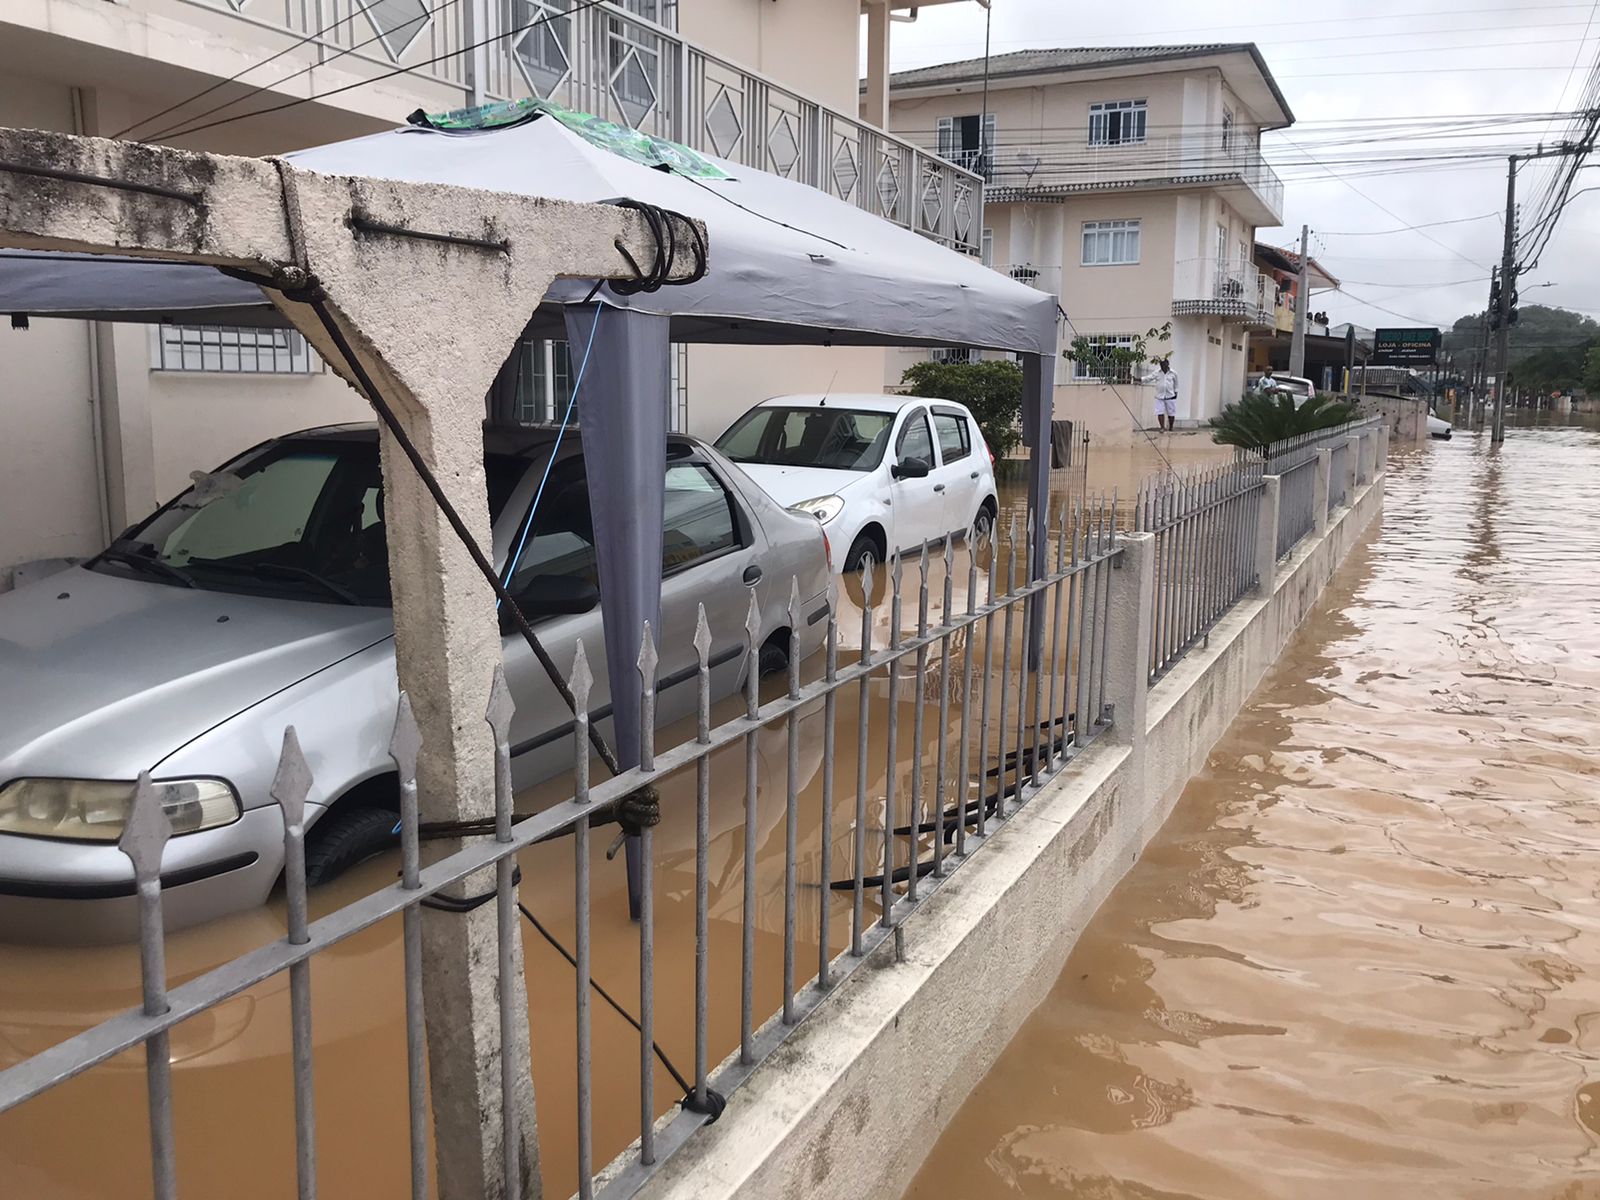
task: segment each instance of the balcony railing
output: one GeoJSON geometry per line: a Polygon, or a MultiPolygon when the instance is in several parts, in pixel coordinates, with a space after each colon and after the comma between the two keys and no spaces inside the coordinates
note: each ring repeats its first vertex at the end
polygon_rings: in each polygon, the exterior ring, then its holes
{"type": "Polygon", "coordinates": [[[1015,199],[1014,191],[1046,194],[1144,186],[1199,186],[1236,187],[1246,194],[1240,200],[1260,206],[1251,216],[1260,224],[1277,224],[1282,218],[1284,185],[1256,148],[1241,142],[1224,149],[1213,135],[1179,134],[1142,141],[1103,145],[1022,144],[1001,140],[986,161],[975,151],[973,167],[1002,198],[1015,199]],[[1270,213],[1271,221],[1259,219],[1270,213]]]}
{"type": "Polygon", "coordinates": [[[305,41],[294,53],[316,63],[337,57],[340,69],[377,75],[404,68],[424,107],[451,108],[472,103],[472,77],[479,77],[478,95],[487,102],[533,95],[823,190],[885,219],[967,253],[979,254],[982,228],[982,179],[915,144],[869,125],[691,43],[675,31],[676,0],[625,0],[572,11],[564,0],[487,0],[488,29],[472,29],[468,3],[439,6],[424,0],[259,0],[241,8],[236,0],[181,0],[190,6],[227,14],[259,28],[281,30],[305,41]],[[494,39],[476,52],[467,48],[489,37],[494,39]]]}
{"type": "Polygon", "coordinates": [[[1235,260],[1206,257],[1178,261],[1175,265],[1173,315],[1211,315],[1252,325],[1271,327],[1274,323],[1274,283],[1252,265],[1239,263],[1235,260]]]}

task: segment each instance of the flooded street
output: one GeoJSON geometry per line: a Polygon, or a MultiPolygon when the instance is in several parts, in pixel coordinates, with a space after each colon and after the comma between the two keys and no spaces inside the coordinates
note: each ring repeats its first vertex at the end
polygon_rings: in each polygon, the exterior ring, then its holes
{"type": "Polygon", "coordinates": [[[1502,451],[1490,451],[1487,435],[1394,450],[1381,533],[1356,550],[1148,850],[1089,925],[1052,991],[953,1119],[906,1195],[916,1200],[1067,1196],[1096,1200],[1403,1197],[1568,1200],[1600,1196],[1600,748],[1600,427],[1513,428],[1502,451]]]}
{"type": "MultiPolygon", "coordinates": [[[[328,1195],[402,1195],[408,1180],[401,924],[394,918],[316,956],[311,969],[319,1180],[328,1195]]],[[[294,1192],[288,979],[280,976],[178,1026],[171,1037],[179,1179],[184,1194],[265,1200],[294,1192]]],[[[142,1051],[125,1054],[0,1118],[0,1195],[42,1200],[113,1199],[141,1190],[148,1175],[142,1051]]],[[[135,946],[56,948],[0,944],[0,1066],[8,1066],[139,1002],[138,954],[135,946]]],[[[663,821],[656,831],[655,1039],[683,1074],[694,1065],[695,776],[689,770],[661,782],[663,821]]],[[[566,1196],[575,1188],[575,973],[556,947],[523,926],[543,1175],[549,1196],[566,1196]]],[[[711,757],[709,1062],[713,1066],[739,1044],[745,747],[736,742],[711,757]]],[[[754,1014],[758,1024],[782,1005],[786,731],[780,720],[757,736],[757,903],[754,1014]]],[[[827,903],[831,954],[849,946],[854,892],[823,889],[823,716],[819,703],[798,717],[799,891],[796,955],[801,983],[816,974],[822,906],[827,903]]],[[[934,651],[920,707],[926,730],[917,753],[912,659],[902,663],[894,776],[902,825],[918,778],[926,811],[931,813],[943,740],[952,777],[962,716],[958,690],[941,737],[939,683],[960,684],[934,651]]],[[[638,1034],[598,999],[594,1008],[595,1160],[603,1164],[638,1135],[638,1034]]],[[[604,860],[610,829],[591,839],[593,975],[631,1014],[639,1011],[638,927],[628,920],[622,863],[604,860]]],[[[169,936],[166,960],[173,985],[284,934],[282,891],[265,907],[169,936]]],[[[568,950],[575,944],[572,841],[564,839],[521,853],[521,899],[568,950]]],[[[863,696],[854,685],[839,694],[828,880],[851,879],[857,799],[857,715],[863,696]]],[[[1092,451],[1087,476],[1089,491],[1130,495],[1137,480],[1169,460],[1179,467],[1232,455],[1202,435],[1179,436],[1117,452],[1092,451]]],[[[888,763],[886,679],[880,673],[869,688],[864,841],[870,875],[881,869],[888,763]]],[[[398,855],[386,855],[311,894],[313,918],[394,881],[398,855]]],[[[853,662],[861,644],[859,585],[852,579],[840,598],[841,663],[853,662]]],[[[562,779],[518,797],[519,810],[539,809],[570,797],[570,783],[562,779]]],[[[1085,486],[1082,462],[1052,475],[1053,508],[1085,486]]],[[[918,570],[907,563],[900,626],[908,634],[917,626],[918,570]]],[[[966,609],[969,559],[962,546],[954,551],[953,612],[966,609]]],[[[891,623],[880,571],[872,623],[874,646],[887,644],[891,623]]],[[[929,562],[930,622],[939,622],[945,581],[941,555],[929,562]]],[[[663,1067],[655,1080],[656,1112],[668,1111],[682,1094],[663,1067]]],[[[693,720],[660,731],[661,748],[694,737],[693,720]]],[[[866,927],[879,920],[878,890],[868,886],[861,907],[866,927]]],[[[714,723],[739,716],[743,700],[730,696],[715,707],[714,723]]],[[[992,679],[1021,657],[1005,658],[997,622],[992,679]]],[[[967,653],[963,634],[951,639],[952,673],[967,653]]],[[[785,680],[764,680],[764,699],[781,696],[785,680]]],[[[1005,490],[1005,508],[1021,506],[1020,488],[1005,490]]],[[[975,741],[981,718],[974,703],[967,725],[975,741]]],[[[820,655],[803,667],[808,680],[821,674],[820,655]]],[[[909,838],[898,838],[898,861],[907,861],[909,838]]]]}

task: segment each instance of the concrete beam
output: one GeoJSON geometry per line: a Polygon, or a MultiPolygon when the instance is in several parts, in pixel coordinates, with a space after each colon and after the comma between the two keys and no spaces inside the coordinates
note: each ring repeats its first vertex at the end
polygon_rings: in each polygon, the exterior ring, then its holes
{"type": "MultiPolygon", "coordinates": [[[[651,262],[657,248],[640,213],[609,206],[565,203],[459,187],[315,174],[281,163],[48,133],[0,128],[0,245],[148,256],[246,268],[275,282],[265,292],[347,381],[367,375],[479,547],[490,547],[481,426],[489,386],[555,277],[632,278],[623,248],[639,262],[651,262]],[[357,362],[348,362],[312,304],[320,301],[357,362]]],[[[499,636],[493,592],[387,428],[381,445],[399,683],[412,700],[423,741],[417,776],[422,820],[470,820],[493,814],[493,751],[486,713],[499,636]]],[[[499,979],[494,905],[462,913],[424,913],[424,993],[440,1200],[538,1196],[540,1187],[520,936],[509,979],[499,979]],[[499,993],[503,986],[521,1019],[513,1024],[518,1180],[502,1177],[499,993]]],[[[454,894],[477,895],[493,888],[492,869],[463,881],[454,894]]],[[[441,858],[458,843],[433,840],[430,853],[441,858]]]]}

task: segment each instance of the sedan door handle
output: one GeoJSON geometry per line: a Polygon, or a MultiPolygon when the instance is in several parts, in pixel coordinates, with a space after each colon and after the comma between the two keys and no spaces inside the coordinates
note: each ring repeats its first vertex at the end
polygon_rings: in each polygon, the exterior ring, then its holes
{"type": "Polygon", "coordinates": [[[932,490],[935,492],[941,492],[945,489],[945,485],[941,483],[934,486],[932,490]]]}
{"type": "Polygon", "coordinates": [[[745,568],[742,578],[744,583],[748,585],[753,585],[759,582],[763,574],[762,569],[759,565],[751,564],[745,568]]]}
{"type": "Polygon", "coordinates": [[[980,477],[980,473],[977,470],[970,473],[969,479],[976,480],[980,477]]]}

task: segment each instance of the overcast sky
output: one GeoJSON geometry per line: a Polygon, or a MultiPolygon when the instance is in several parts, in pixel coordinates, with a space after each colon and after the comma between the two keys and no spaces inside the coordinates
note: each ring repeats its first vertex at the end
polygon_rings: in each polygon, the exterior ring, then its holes
{"type": "MultiPolygon", "coordinates": [[[[1257,43],[1297,118],[1297,127],[1264,138],[1267,157],[1286,178],[1285,228],[1260,230],[1261,240],[1290,245],[1306,222],[1317,236],[1312,252],[1345,284],[1348,292],[1318,294],[1315,305],[1339,322],[1376,326],[1416,322],[1442,325],[1485,304],[1488,268],[1500,259],[1502,222],[1505,199],[1505,162],[1457,164],[1352,165],[1351,155],[1388,153],[1396,138],[1361,148],[1328,144],[1343,135],[1332,124],[1355,120],[1543,112],[1574,109],[1600,47],[1600,5],[1549,0],[1461,0],[1326,0],[1314,5],[1265,0],[1145,0],[1137,5],[1091,4],[1062,0],[993,0],[993,54],[1028,48],[1250,41],[1257,43]],[[1486,219],[1385,236],[1350,235],[1481,215],[1486,219]],[[1307,158],[1344,160],[1324,169],[1307,158]]],[[[1522,281],[1522,302],[1555,304],[1600,315],[1600,200],[1600,191],[1576,199],[1566,211],[1540,266],[1522,281]]],[[[895,70],[983,55],[985,12],[977,3],[924,8],[915,23],[894,25],[892,46],[895,70]]],[[[1545,126],[1526,124],[1478,135],[1497,148],[1536,143],[1545,126]]],[[[1573,189],[1600,185],[1600,174],[1584,171],[1573,189]]],[[[1531,195],[1541,178],[1530,174],[1524,195],[1531,195]]]]}

